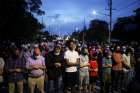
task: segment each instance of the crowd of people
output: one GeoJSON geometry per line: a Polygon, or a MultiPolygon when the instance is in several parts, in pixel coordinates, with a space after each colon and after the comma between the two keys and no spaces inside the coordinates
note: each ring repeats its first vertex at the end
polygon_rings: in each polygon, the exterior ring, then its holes
{"type": "Polygon", "coordinates": [[[106,44],[90,43],[80,44],[80,42],[76,42],[73,40],[69,40],[65,42],[63,41],[54,41],[51,47],[47,42],[39,44],[22,44],[17,45],[13,43],[8,44],[0,46],[0,93],[6,93],[5,90],[9,93],[35,93],[36,90],[40,93],[97,93],[97,86],[101,87],[100,88],[100,93],[140,93],[139,83],[140,77],[139,71],[140,67],[140,48],[138,44],[134,46],[126,44],[118,44],[114,43],[110,45],[106,44]]]}

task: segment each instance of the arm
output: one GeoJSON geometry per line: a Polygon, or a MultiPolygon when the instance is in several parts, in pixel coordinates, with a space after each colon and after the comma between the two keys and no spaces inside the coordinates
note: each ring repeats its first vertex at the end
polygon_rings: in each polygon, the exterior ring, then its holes
{"type": "Polygon", "coordinates": [[[107,60],[111,63],[104,63],[106,62],[104,58],[103,59],[103,68],[111,68],[112,66],[112,60],[107,60]]]}
{"type": "Polygon", "coordinates": [[[96,61],[96,68],[93,70],[96,72],[98,72],[98,63],[96,61]]]}
{"type": "Polygon", "coordinates": [[[88,67],[89,65],[89,63],[85,64],[80,64],[81,69],[83,67],[88,67]]]}
{"type": "Polygon", "coordinates": [[[75,60],[70,60],[71,55],[70,57],[69,54],[66,52],[65,51],[64,57],[66,65],[71,66],[77,66],[80,62],[78,52],[75,52],[74,57],[75,60]],[[70,62],[71,61],[73,62],[70,62]],[[74,63],[74,61],[75,61],[75,62],[74,63]]]}
{"type": "Polygon", "coordinates": [[[77,62],[72,63],[74,62],[69,62],[68,58],[67,60],[66,58],[65,61],[66,65],[71,66],[75,66],[79,64],[78,59],[77,61],[77,62]]]}
{"type": "Polygon", "coordinates": [[[30,60],[28,59],[26,63],[26,69],[29,70],[33,70],[34,69],[32,65],[31,67],[30,60]]]}
{"type": "Polygon", "coordinates": [[[126,68],[130,69],[131,67],[127,64],[127,60],[126,60],[125,56],[122,56],[122,63],[126,68]]]}
{"type": "Polygon", "coordinates": [[[125,62],[127,61],[122,61],[122,62],[124,66],[125,67],[129,69],[132,68],[125,62]]]}
{"type": "Polygon", "coordinates": [[[46,66],[45,65],[41,65],[37,68],[40,69],[41,69],[45,70],[46,68],[46,66]]]}
{"type": "Polygon", "coordinates": [[[42,63],[39,67],[39,69],[45,70],[46,69],[45,62],[45,58],[42,58],[42,63]]]}
{"type": "Polygon", "coordinates": [[[104,64],[103,67],[106,68],[111,68],[112,66],[112,64],[104,64]]]}
{"type": "Polygon", "coordinates": [[[26,67],[26,59],[24,57],[22,58],[21,59],[20,67],[15,69],[15,72],[24,72],[26,67]]]}
{"type": "MultiPolygon", "coordinates": [[[[80,68],[87,67],[89,66],[89,63],[87,62],[88,63],[83,63],[82,61],[82,57],[79,58],[80,64],[80,68]]],[[[90,60],[86,60],[88,61],[90,60]]]]}

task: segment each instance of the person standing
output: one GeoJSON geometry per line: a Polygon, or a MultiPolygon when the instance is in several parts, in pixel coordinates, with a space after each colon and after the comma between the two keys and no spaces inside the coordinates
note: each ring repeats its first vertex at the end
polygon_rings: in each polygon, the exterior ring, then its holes
{"type": "Polygon", "coordinates": [[[48,53],[48,56],[46,58],[46,65],[47,69],[48,81],[49,93],[53,93],[51,92],[56,93],[60,93],[62,90],[62,78],[63,70],[62,72],[63,68],[63,58],[61,52],[61,47],[60,45],[56,45],[53,51],[48,53]],[[55,88],[54,89],[54,90],[51,89],[55,88]]]}
{"type": "Polygon", "coordinates": [[[28,77],[29,75],[28,80],[28,85],[30,92],[30,93],[34,93],[35,88],[37,85],[38,90],[39,88],[40,93],[45,93],[44,90],[44,85],[45,71],[46,66],[45,65],[45,58],[42,56],[41,55],[40,49],[37,47],[34,48],[33,56],[29,57],[26,63],[26,68],[28,71],[28,77]]]}
{"type": "Polygon", "coordinates": [[[89,64],[90,64],[89,72],[90,80],[90,81],[89,89],[90,93],[97,91],[95,89],[98,76],[98,68],[97,55],[92,55],[94,56],[90,56],[89,64]]]}
{"type": "Polygon", "coordinates": [[[126,64],[125,65],[124,67],[123,65],[123,89],[122,87],[123,91],[126,91],[128,83],[129,83],[129,77],[130,79],[129,75],[131,67],[130,60],[130,54],[128,53],[127,55],[125,46],[123,46],[122,50],[123,48],[123,52],[122,54],[123,62],[124,60],[126,64]]]}
{"type": "Polygon", "coordinates": [[[136,61],[135,66],[134,64],[135,68],[135,76],[133,80],[132,80],[128,86],[127,91],[127,93],[140,93],[140,45],[137,45],[135,48],[135,52],[134,53],[136,61]]]}
{"type": "Polygon", "coordinates": [[[86,93],[88,92],[89,78],[89,63],[88,50],[87,48],[82,48],[81,54],[80,57],[80,72],[79,70],[80,78],[80,84],[79,88],[80,86],[80,91],[82,91],[82,90],[86,93]]]}
{"type": "Polygon", "coordinates": [[[116,46],[115,48],[115,52],[114,50],[112,57],[114,62],[112,68],[112,91],[113,93],[117,91],[120,92],[122,91],[123,84],[122,86],[123,80],[123,63],[124,65],[123,58],[121,53],[121,49],[120,46],[116,46]]]}
{"type": "Polygon", "coordinates": [[[102,79],[103,83],[103,90],[102,88],[103,92],[104,93],[109,93],[109,91],[111,83],[111,76],[112,62],[112,57],[111,53],[105,53],[103,59],[102,64],[102,68],[103,76],[102,74],[103,78],[102,77],[103,81],[102,79]]]}
{"type": "Polygon", "coordinates": [[[79,64],[79,55],[77,51],[75,51],[76,46],[73,40],[70,40],[67,42],[68,46],[69,49],[64,53],[65,67],[65,78],[64,76],[65,80],[64,83],[65,81],[65,93],[72,92],[73,93],[75,89],[76,86],[78,86],[79,80],[78,73],[79,75],[78,70],[78,68],[77,68],[79,64]]]}
{"type": "Polygon", "coordinates": [[[8,87],[9,93],[15,93],[16,90],[14,89],[16,89],[15,86],[17,83],[17,89],[18,93],[23,93],[23,84],[24,76],[25,64],[25,60],[21,57],[20,52],[21,51],[17,48],[13,49],[12,48],[12,52],[10,57],[5,64],[5,68],[7,72],[8,76],[8,87]]]}

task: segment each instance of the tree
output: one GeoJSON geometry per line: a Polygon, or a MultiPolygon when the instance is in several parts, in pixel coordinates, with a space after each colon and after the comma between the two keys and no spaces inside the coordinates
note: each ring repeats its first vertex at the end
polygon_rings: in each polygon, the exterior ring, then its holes
{"type": "Polygon", "coordinates": [[[112,34],[113,38],[122,40],[123,41],[130,41],[128,42],[132,41],[136,41],[140,42],[139,38],[138,40],[139,36],[140,24],[140,8],[137,9],[133,12],[136,12],[136,15],[134,15],[127,17],[118,18],[117,22],[114,24],[114,28],[112,34]]]}
{"type": "Polygon", "coordinates": [[[90,23],[89,27],[87,30],[84,26],[84,29],[81,31],[75,31],[73,32],[71,37],[75,37],[74,38],[79,40],[82,41],[83,41],[84,38],[85,41],[92,42],[93,41],[106,42],[108,38],[108,31],[109,31],[107,22],[100,20],[92,20],[90,23]]]}
{"type": "Polygon", "coordinates": [[[109,31],[107,22],[100,20],[92,20],[90,23],[89,27],[89,31],[88,29],[86,36],[86,39],[90,41],[98,41],[102,42],[103,41],[107,41],[108,34],[108,30],[109,31]]]}
{"type": "Polygon", "coordinates": [[[44,26],[40,23],[38,21],[34,16],[33,13],[40,15],[45,13],[40,9],[41,4],[41,0],[1,0],[0,3],[0,12],[1,10],[0,17],[0,40],[11,40],[19,42],[20,41],[27,41],[35,39],[37,34],[44,26]]]}

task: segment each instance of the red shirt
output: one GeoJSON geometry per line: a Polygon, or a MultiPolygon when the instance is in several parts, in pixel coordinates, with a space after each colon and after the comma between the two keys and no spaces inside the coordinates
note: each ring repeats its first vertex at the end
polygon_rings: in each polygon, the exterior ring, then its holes
{"type": "MultiPolygon", "coordinates": [[[[91,60],[89,61],[90,67],[90,69],[94,69],[92,70],[98,69],[98,65],[96,59],[95,61],[91,60]]],[[[96,77],[98,75],[98,71],[89,71],[89,75],[93,77],[96,77]]]]}

